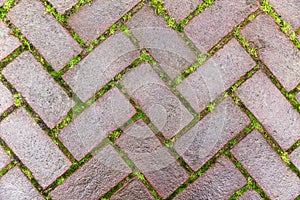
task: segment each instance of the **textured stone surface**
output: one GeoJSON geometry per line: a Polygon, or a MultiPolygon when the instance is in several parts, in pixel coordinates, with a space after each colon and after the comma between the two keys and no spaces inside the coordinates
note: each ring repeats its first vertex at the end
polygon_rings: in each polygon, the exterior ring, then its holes
{"type": "Polygon", "coordinates": [[[7,1],[5,0],[0,0],[0,6],[5,5],[3,4],[7,1]]]}
{"type": "Polygon", "coordinates": [[[15,199],[22,200],[42,200],[44,199],[38,192],[31,184],[30,182],[24,175],[20,170],[19,168],[15,167],[6,173],[0,180],[0,199],[5,200],[17,200],[15,199]]]}
{"type": "Polygon", "coordinates": [[[55,70],[59,70],[81,51],[80,47],[67,31],[60,25],[50,13],[46,13],[45,8],[41,2],[37,0],[21,0],[8,14],[8,19],[10,19],[14,25],[16,25],[26,37],[37,49],[52,66],[55,70]]]}
{"type": "Polygon", "coordinates": [[[66,12],[68,10],[78,2],[78,0],[49,0],[50,3],[55,7],[58,12],[62,14],[66,12]]]}
{"type": "Polygon", "coordinates": [[[51,183],[59,176],[63,174],[71,164],[70,162],[62,153],[58,148],[46,134],[40,128],[35,122],[23,108],[19,108],[18,110],[11,114],[0,123],[0,136],[20,159],[31,171],[33,175],[42,187],[46,187],[51,183]]]}
{"type": "Polygon", "coordinates": [[[120,18],[124,15],[141,0],[113,0],[109,1],[105,0],[94,0],[91,5],[87,4],[71,17],[68,19],[68,23],[82,39],[86,42],[90,42],[98,37],[102,34],[112,25],[120,18]]]}
{"type": "Polygon", "coordinates": [[[125,34],[120,33],[113,36],[108,39],[85,58],[71,69],[63,76],[66,81],[80,98],[84,101],[88,100],[92,96],[99,90],[116,75],[133,62],[137,58],[139,57],[139,53],[134,45],[125,34]],[[110,50],[114,49],[114,51],[110,50]]]}
{"type": "Polygon", "coordinates": [[[127,184],[122,188],[115,194],[109,199],[112,200],[125,200],[123,199],[130,200],[136,200],[140,199],[145,200],[153,200],[155,199],[143,183],[136,179],[134,179],[134,180],[127,184]]]}
{"type": "Polygon", "coordinates": [[[0,149],[0,171],[7,165],[9,164],[10,160],[9,156],[7,155],[5,151],[1,148],[0,149]]]}
{"type": "Polygon", "coordinates": [[[245,192],[238,200],[263,200],[262,196],[261,198],[260,196],[256,191],[252,190],[249,190],[245,192]]]}
{"type": "Polygon", "coordinates": [[[192,116],[176,97],[167,87],[151,67],[148,63],[142,63],[137,67],[133,69],[129,72],[125,74],[121,82],[128,93],[138,103],[150,119],[155,126],[159,129],[166,138],[170,138],[177,134],[180,130],[186,126],[193,118],[192,116]]]}
{"type": "Polygon", "coordinates": [[[185,28],[185,32],[187,35],[194,43],[199,50],[204,53],[214,46],[218,41],[228,33],[237,25],[243,21],[248,15],[256,10],[258,4],[256,0],[239,0],[235,1],[227,0],[216,0],[212,6],[205,10],[198,16],[191,20],[189,24],[185,28]]]}
{"type": "MultiPolygon", "coordinates": [[[[6,57],[16,49],[20,44],[19,40],[15,37],[10,35],[10,30],[1,20],[0,22],[0,61],[6,57]]],[[[0,2],[0,7],[1,5],[1,0],[0,2]]]]}
{"type": "Polygon", "coordinates": [[[63,119],[72,106],[75,104],[60,87],[48,73],[44,70],[42,65],[27,51],[19,56],[3,70],[3,74],[26,99],[33,108],[40,116],[50,128],[52,128],[63,119]]]}
{"type": "Polygon", "coordinates": [[[240,33],[255,46],[258,50],[259,56],[288,91],[294,89],[300,81],[300,52],[287,37],[281,32],[279,28],[270,16],[265,15],[261,15],[256,18],[253,22],[244,28],[240,33]]]}
{"type": "Polygon", "coordinates": [[[102,141],[112,131],[123,125],[126,121],[130,119],[135,112],[135,110],[122,93],[116,88],[115,88],[103,96],[82,113],[68,126],[62,130],[58,137],[74,156],[78,160],[82,159],[82,158],[102,141]]]}
{"type": "Polygon", "coordinates": [[[155,135],[147,125],[142,121],[138,121],[128,129],[124,131],[124,133],[117,141],[117,143],[121,148],[142,172],[150,183],[163,198],[168,197],[178,187],[187,180],[188,176],[187,172],[183,169],[180,165],[171,155],[168,151],[166,147],[163,147],[159,140],[157,139],[155,135]]]}
{"type": "Polygon", "coordinates": [[[290,159],[297,168],[300,169],[300,148],[298,147],[297,149],[292,152],[289,156],[290,159]]]}
{"type": "Polygon", "coordinates": [[[178,33],[168,27],[166,21],[160,16],[155,16],[153,9],[147,6],[145,6],[135,15],[128,21],[128,26],[134,37],[137,38],[141,47],[147,49],[151,54],[159,63],[160,67],[173,79],[179,75],[187,68],[195,62],[197,57],[186,44],[184,40],[180,37],[178,33]]]}
{"type": "Polygon", "coordinates": [[[8,89],[0,82],[0,95],[1,93],[0,100],[0,115],[7,109],[12,105],[14,104],[14,99],[12,95],[8,89]]]}
{"type": "Polygon", "coordinates": [[[126,177],[131,171],[131,170],[121,158],[112,146],[108,145],[94,156],[91,160],[78,170],[61,185],[59,186],[53,191],[50,194],[54,200],[67,199],[85,199],[94,200],[98,199],[107,192],[113,187],[120,181],[126,177]]]}
{"type": "Polygon", "coordinates": [[[196,171],[224,146],[228,142],[232,139],[250,123],[249,119],[234,103],[232,99],[228,98],[221,103],[217,106],[215,110],[204,118],[197,124],[185,134],[176,141],[174,145],[175,150],[179,153],[192,169],[196,171]]]}
{"type": "Polygon", "coordinates": [[[258,131],[254,130],[241,141],[238,145],[234,147],[231,151],[235,157],[239,160],[242,165],[250,174],[256,181],[271,199],[285,200],[292,199],[296,198],[300,193],[300,180],[287,166],[281,159],[280,157],[260,134],[258,131]]]}
{"type": "Polygon", "coordinates": [[[299,139],[300,139],[300,115],[272,83],[261,71],[259,71],[240,86],[237,92],[238,95],[246,106],[257,118],[261,122],[264,127],[273,137],[283,149],[287,149],[299,139]]]}
{"type": "Polygon", "coordinates": [[[214,166],[207,171],[184,191],[179,194],[175,199],[184,200],[207,199],[213,199],[224,200],[229,198],[237,190],[244,186],[247,182],[243,176],[229,159],[224,157],[221,157],[214,166]]]}
{"type": "Polygon", "coordinates": [[[193,73],[184,80],[181,84],[177,86],[178,91],[186,98],[194,109],[198,112],[202,111],[209,103],[213,101],[226,90],[236,82],[248,71],[255,66],[255,62],[251,58],[239,44],[235,39],[233,39],[204,64],[201,66],[193,73]]]}

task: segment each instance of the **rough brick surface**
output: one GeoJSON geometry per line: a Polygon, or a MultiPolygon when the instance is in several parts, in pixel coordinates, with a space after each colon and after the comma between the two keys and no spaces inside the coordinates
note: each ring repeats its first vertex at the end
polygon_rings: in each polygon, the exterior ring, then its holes
{"type": "Polygon", "coordinates": [[[0,6],[5,5],[3,4],[7,1],[5,0],[0,0],[0,6]]]}
{"type": "Polygon", "coordinates": [[[204,53],[214,46],[217,42],[234,28],[238,24],[244,20],[248,15],[256,10],[258,4],[256,0],[239,0],[235,1],[227,0],[217,0],[210,8],[206,9],[198,16],[191,20],[189,24],[185,28],[185,32],[187,35],[194,43],[199,50],[204,53]]]}
{"type": "Polygon", "coordinates": [[[73,16],[68,19],[68,23],[79,35],[85,42],[90,42],[98,37],[102,34],[112,25],[120,18],[124,15],[141,0],[113,0],[109,1],[103,0],[94,0],[91,5],[85,5],[79,12],[74,14],[73,16]]]}
{"type": "Polygon", "coordinates": [[[266,129],[274,138],[283,149],[287,149],[299,139],[300,139],[300,116],[299,114],[280,92],[264,74],[263,72],[259,71],[249,79],[243,84],[240,87],[237,92],[238,95],[246,106],[253,113],[266,129]]]}
{"type": "Polygon", "coordinates": [[[86,110],[82,113],[68,126],[62,130],[58,137],[74,156],[78,160],[82,159],[82,158],[102,141],[112,131],[123,125],[126,121],[130,119],[135,112],[135,110],[128,101],[125,97],[119,90],[115,88],[106,94],[93,104],[86,110]]]}
{"type": "Polygon", "coordinates": [[[64,173],[70,165],[70,161],[64,156],[58,148],[46,134],[40,128],[35,122],[23,108],[19,108],[18,110],[11,114],[0,123],[0,136],[8,145],[20,159],[31,171],[33,175],[42,187],[46,187],[56,179],[56,178],[64,173]]]}
{"type": "Polygon", "coordinates": [[[224,146],[228,141],[232,139],[250,123],[249,119],[234,103],[232,99],[229,98],[224,100],[221,104],[219,104],[215,110],[204,118],[190,130],[175,142],[174,146],[176,151],[178,152],[189,165],[192,169],[196,171],[224,146]]]}
{"type": "Polygon", "coordinates": [[[142,121],[138,121],[128,129],[124,131],[124,133],[117,141],[117,143],[121,148],[142,172],[150,183],[163,198],[168,197],[178,187],[188,179],[188,175],[182,167],[177,162],[171,155],[166,148],[162,146],[162,145],[155,135],[147,125],[142,121]]]}
{"type": "Polygon", "coordinates": [[[205,108],[208,104],[214,100],[237,81],[248,71],[255,66],[255,62],[251,58],[243,49],[234,38],[222,49],[219,51],[203,65],[199,67],[196,71],[187,78],[179,85],[177,87],[178,91],[186,98],[194,109],[199,112],[205,108]]]}
{"type": "Polygon", "coordinates": [[[249,190],[245,192],[238,200],[263,200],[263,199],[256,191],[252,190],[249,190]]]}
{"type": "Polygon", "coordinates": [[[233,155],[238,159],[243,166],[257,182],[265,192],[271,199],[288,200],[296,198],[300,193],[300,180],[287,166],[281,159],[279,155],[275,152],[267,142],[260,134],[257,130],[253,131],[236,146],[232,150],[233,155]]]}
{"type": "Polygon", "coordinates": [[[3,70],[3,74],[26,99],[33,108],[41,117],[50,128],[52,128],[63,119],[74,103],[53,79],[43,68],[43,67],[29,52],[25,52],[18,57],[3,70]]]}
{"type": "Polygon", "coordinates": [[[121,158],[112,146],[108,145],[94,156],[91,160],[78,170],[61,185],[56,188],[51,194],[51,195],[54,200],[67,199],[86,199],[93,200],[98,199],[107,192],[113,187],[120,181],[126,177],[131,171],[131,170],[121,158]]]}
{"type": "Polygon", "coordinates": [[[297,168],[300,169],[300,148],[298,147],[297,149],[292,152],[289,156],[290,159],[297,168]]]}
{"type": "Polygon", "coordinates": [[[287,37],[281,32],[279,28],[270,16],[265,15],[261,15],[256,18],[253,22],[244,28],[241,32],[242,35],[254,45],[258,48],[259,56],[270,69],[272,72],[279,80],[285,88],[289,91],[295,88],[300,81],[300,52],[287,37]]]}
{"type": "MultiPolygon", "coordinates": [[[[19,40],[16,38],[10,35],[10,30],[1,20],[0,23],[0,60],[1,60],[6,57],[16,49],[20,44],[19,40]]],[[[1,7],[1,3],[0,1],[0,5],[1,7]]]]}
{"type": "Polygon", "coordinates": [[[0,180],[0,199],[5,200],[17,200],[15,199],[22,200],[42,200],[44,199],[38,192],[31,184],[30,182],[24,175],[20,170],[19,168],[15,167],[5,174],[0,180]]]}
{"type": "Polygon", "coordinates": [[[0,95],[1,93],[0,100],[0,115],[8,108],[12,105],[13,105],[14,101],[13,97],[9,90],[1,83],[0,84],[0,95]]]}
{"type": "Polygon", "coordinates": [[[155,199],[143,183],[136,179],[134,179],[134,180],[127,184],[122,188],[115,194],[109,199],[114,200],[125,200],[123,199],[130,200],[136,200],[140,199],[145,200],[153,200],[155,199]]]}
{"type": "Polygon", "coordinates": [[[10,160],[9,156],[7,155],[5,151],[1,148],[0,149],[0,171],[7,165],[9,164],[10,160]]]}
{"type": "Polygon", "coordinates": [[[124,33],[118,33],[108,39],[91,53],[84,59],[65,74],[64,78],[66,81],[80,98],[84,101],[88,100],[92,96],[99,90],[116,75],[133,62],[137,58],[139,57],[139,53],[134,45],[124,33]]]}
{"type": "Polygon", "coordinates": [[[51,14],[45,14],[45,9],[42,3],[37,0],[21,0],[8,14],[8,18],[17,26],[26,37],[37,49],[52,66],[55,70],[59,70],[81,51],[80,47],[67,31],[59,24],[51,14]]]}
{"type": "Polygon", "coordinates": [[[243,176],[229,159],[224,157],[221,157],[214,166],[207,171],[184,191],[178,195],[175,199],[182,200],[208,199],[217,199],[224,200],[229,198],[237,190],[244,186],[247,182],[243,176]]]}
{"type": "Polygon", "coordinates": [[[64,13],[78,2],[78,0],[49,0],[50,3],[55,7],[58,12],[62,14],[64,13]]]}
{"type": "Polygon", "coordinates": [[[128,93],[132,97],[133,97],[150,119],[153,124],[159,129],[166,138],[170,138],[177,134],[180,130],[186,126],[193,118],[191,114],[188,111],[181,103],[178,99],[167,87],[164,83],[155,72],[148,63],[142,63],[137,67],[133,69],[129,72],[125,74],[121,82],[128,93]]]}

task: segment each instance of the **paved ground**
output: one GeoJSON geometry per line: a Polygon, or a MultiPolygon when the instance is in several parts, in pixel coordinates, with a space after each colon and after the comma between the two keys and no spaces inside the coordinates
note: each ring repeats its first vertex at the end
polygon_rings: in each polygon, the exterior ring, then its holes
{"type": "Polygon", "coordinates": [[[253,0],[164,0],[143,1],[139,0],[0,0],[0,195],[0,200],[46,199],[63,200],[122,199],[182,199],[201,200],[238,199],[242,200],[271,199],[281,200],[300,199],[300,15],[300,0],[278,0],[259,1],[253,0]]]}

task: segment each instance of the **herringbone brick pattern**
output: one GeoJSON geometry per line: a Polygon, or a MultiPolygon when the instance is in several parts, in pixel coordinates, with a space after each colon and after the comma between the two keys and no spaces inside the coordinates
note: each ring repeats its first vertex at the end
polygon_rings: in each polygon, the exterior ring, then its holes
{"type": "Polygon", "coordinates": [[[283,200],[300,199],[300,1],[276,0],[164,0],[70,0],[66,1],[50,0],[0,0],[0,200],[42,199],[71,200],[116,199],[120,200],[153,199],[215,200],[224,199],[268,199],[283,200]]]}

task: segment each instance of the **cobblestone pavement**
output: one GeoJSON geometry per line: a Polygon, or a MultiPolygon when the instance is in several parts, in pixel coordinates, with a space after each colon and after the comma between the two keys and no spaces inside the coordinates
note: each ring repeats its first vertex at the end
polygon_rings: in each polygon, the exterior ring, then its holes
{"type": "Polygon", "coordinates": [[[117,200],[157,199],[208,200],[232,199],[247,200],[269,199],[280,200],[300,199],[300,0],[294,0],[152,0],[0,0],[0,200],[31,200],[35,199],[78,200],[110,199],[117,200]]]}

